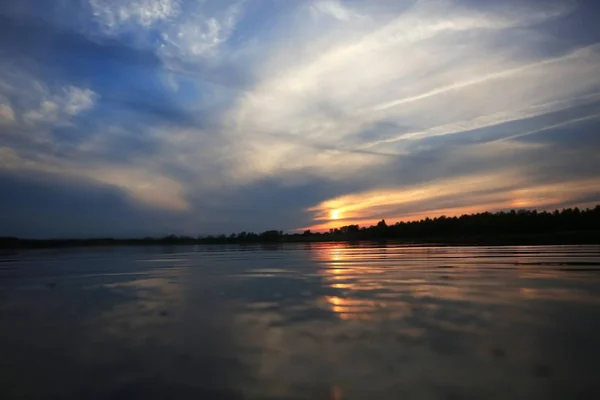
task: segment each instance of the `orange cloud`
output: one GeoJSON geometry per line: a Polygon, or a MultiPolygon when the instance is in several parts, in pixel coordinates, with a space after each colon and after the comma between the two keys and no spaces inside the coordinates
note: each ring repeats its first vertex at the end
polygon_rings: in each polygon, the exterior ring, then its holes
{"type": "Polygon", "coordinates": [[[371,191],[346,195],[323,202],[307,210],[314,213],[316,223],[306,229],[320,231],[351,224],[357,224],[366,226],[375,224],[383,218],[392,223],[402,221],[417,220],[429,217],[450,216],[505,209],[534,208],[549,209],[559,205],[572,203],[576,205],[586,207],[594,204],[575,204],[577,199],[597,192],[600,182],[598,178],[539,185],[528,186],[527,179],[523,174],[511,173],[488,175],[476,175],[405,187],[371,191]],[[331,219],[331,210],[337,210],[341,218],[335,220],[331,219]]]}

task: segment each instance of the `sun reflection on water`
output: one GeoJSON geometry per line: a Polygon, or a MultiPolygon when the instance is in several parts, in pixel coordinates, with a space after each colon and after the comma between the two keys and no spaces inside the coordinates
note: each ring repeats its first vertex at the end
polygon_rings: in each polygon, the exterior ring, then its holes
{"type": "MultiPolygon", "coordinates": [[[[397,299],[379,295],[376,291],[385,289],[387,282],[382,277],[385,269],[373,262],[373,250],[367,248],[363,249],[336,244],[323,247],[321,257],[325,267],[320,272],[329,288],[336,290],[336,295],[324,296],[323,301],[327,308],[333,312],[342,320],[369,320],[381,316],[401,318],[409,312],[407,304],[397,299]]],[[[381,251],[380,247],[377,252],[381,251]]]]}

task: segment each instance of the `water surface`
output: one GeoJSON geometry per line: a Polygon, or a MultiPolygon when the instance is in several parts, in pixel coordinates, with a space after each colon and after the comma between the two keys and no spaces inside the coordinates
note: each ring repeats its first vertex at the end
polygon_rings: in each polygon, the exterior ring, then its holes
{"type": "Polygon", "coordinates": [[[220,399],[532,399],[599,398],[598,374],[600,350],[600,246],[506,247],[406,247],[390,245],[300,244],[279,246],[207,246],[45,250],[10,252],[0,255],[0,398],[133,399],[171,398],[220,399]]]}

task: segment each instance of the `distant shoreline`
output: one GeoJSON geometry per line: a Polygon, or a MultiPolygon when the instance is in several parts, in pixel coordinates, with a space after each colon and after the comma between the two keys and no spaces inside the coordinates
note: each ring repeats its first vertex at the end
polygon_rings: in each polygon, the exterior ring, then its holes
{"type": "Polygon", "coordinates": [[[288,235],[277,241],[269,240],[259,240],[249,241],[209,239],[115,239],[34,239],[0,238],[0,249],[6,250],[19,249],[73,248],[80,247],[173,246],[214,245],[263,245],[327,243],[351,243],[355,244],[378,243],[385,243],[405,245],[444,246],[494,246],[527,245],[586,245],[595,244],[600,245],[600,230],[598,231],[563,232],[549,235],[518,235],[508,236],[474,237],[465,236],[421,238],[412,240],[392,238],[366,239],[348,239],[329,237],[306,238],[301,236],[288,235]]]}
{"type": "Polygon", "coordinates": [[[398,222],[390,226],[382,219],[376,226],[364,227],[349,225],[336,228],[324,233],[307,230],[302,233],[286,233],[282,231],[270,230],[261,233],[243,232],[227,235],[194,237],[171,235],[159,238],[150,237],[125,239],[103,238],[73,239],[28,239],[13,237],[0,237],[0,249],[127,246],[170,245],[239,244],[318,243],[327,242],[386,242],[410,245],[527,245],[600,244],[600,204],[594,208],[582,210],[573,208],[551,211],[524,210],[492,213],[489,212],[451,217],[426,218],[418,221],[398,222]]]}

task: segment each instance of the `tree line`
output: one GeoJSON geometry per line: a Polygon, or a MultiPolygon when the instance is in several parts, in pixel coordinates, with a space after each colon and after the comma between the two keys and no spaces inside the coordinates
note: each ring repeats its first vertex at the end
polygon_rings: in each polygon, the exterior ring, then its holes
{"type": "Polygon", "coordinates": [[[228,235],[188,236],[170,235],[158,238],[150,237],[139,239],[114,239],[110,238],[37,240],[8,237],[0,238],[0,248],[34,247],[165,244],[163,245],[186,244],[228,244],[297,242],[391,240],[409,243],[472,244],[525,244],[600,243],[600,204],[594,208],[580,209],[576,207],[553,211],[521,210],[502,211],[494,213],[487,212],[449,217],[443,216],[406,222],[399,222],[388,225],[383,219],[375,225],[369,226],[349,225],[333,228],[326,232],[315,232],[308,230],[301,233],[285,233],[279,230],[268,230],[261,233],[248,232],[232,233],[228,235]]]}

